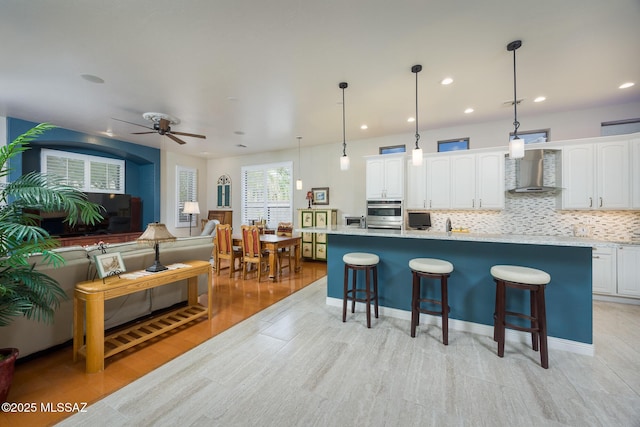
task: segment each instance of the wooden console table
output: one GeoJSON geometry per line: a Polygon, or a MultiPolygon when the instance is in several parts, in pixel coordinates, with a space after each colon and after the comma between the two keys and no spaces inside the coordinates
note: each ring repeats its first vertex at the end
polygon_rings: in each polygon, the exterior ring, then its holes
{"type": "Polygon", "coordinates": [[[86,373],[95,373],[104,370],[104,362],[106,358],[132,347],[140,343],[206,315],[210,321],[212,314],[212,265],[205,261],[189,261],[184,263],[187,267],[168,270],[132,279],[113,277],[106,279],[104,284],[102,280],[81,282],[76,285],[74,295],[74,318],[73,359],[75,363],[78,353],[86,357],[86,373]],[[188,279],[188,305],[144,322],[132,326],[104,337],[104,301],[114,298],[184,280],[188,279]],[[200,274],[207,274],[208,302],[207,308],[197,304],[197,279],[200,274]],[[86,307],[86,346],[84,342],[83,323],[86,307]]]}

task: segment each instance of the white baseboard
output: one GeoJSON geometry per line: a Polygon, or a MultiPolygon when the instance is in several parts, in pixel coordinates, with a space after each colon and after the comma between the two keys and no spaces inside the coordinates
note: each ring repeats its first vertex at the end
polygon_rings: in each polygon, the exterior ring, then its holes
{"type": "MultiPolygon", "coordinates": [[[[590,344],[553,337],[548,337],[548,348],[551,350],[560,350],[590,356],[594,356],[595,352],[594,344],[590,344]]],[[[483,336],[493,337],[493,326],[464,321],[449,318],[449,329],[459,331],[472,333],[483,336]]],[[[390,317],[410,321],[412,312],[404,310],[380,306],[378,314],[390,317]]],[[[529,343],[531,338],[530,333],[507,329],[505,335],[505,341],[516,343],[529,343]]],[[[436,316],[421,314],[420,319],[420,324],[428,324],[441,326],[441,318],[436,316]]],[[[342,308],[343,300],[338,298],[326,297],[326,305],[342,308]]],[[[365,308],[365,303],[357,303],[356,307],[363,312],[365,308]]]]}

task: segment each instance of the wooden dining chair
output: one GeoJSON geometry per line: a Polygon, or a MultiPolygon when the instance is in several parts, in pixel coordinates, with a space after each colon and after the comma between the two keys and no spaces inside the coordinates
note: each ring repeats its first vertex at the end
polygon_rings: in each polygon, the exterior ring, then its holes
{"type": "Polygon", "coordinates": [[[261,247],[260,236],[260,231],[258,226],[241,225],[242,235],[242,248],[243,254],[242,258],[243,272],[243,279],[246,279],[246,275],[251,265],[255,263],[257,270],[257,280],[260,281],[262,273],[268,271],[268,252],[263,251],[261,247]]]}
{"type": "MultiPolygon", "coordinates": [[[[278,252],[278,267],[279,273],[281,276],[283,268],[288,268],[291,273],[292,247],[286,247],[284,248],[280,248],[278,252]],[[287,258],[287,263],[285,264],[282,262],[287,258]]],[[[280,222],[277,227],[276,234],[278,236],[282,236],[291,237],[293,234],[293,226],[291,222],[280,222]]]]}
{"type": "Polygon", "coordinates": [[[214,250],[215,256],[215,267],[218,275],[220,275],[221,265],[221,260],[225,259],[229,261],[229,277],[232,277],[234,273],[241,270],[243,253],[241,247],[233,246],[232,231],[231,225],[227,224],[217,224],[215,236],[215,246],[214,250]],[[238,265],[236,268],[236,260],[238,260],[238,265]]]}

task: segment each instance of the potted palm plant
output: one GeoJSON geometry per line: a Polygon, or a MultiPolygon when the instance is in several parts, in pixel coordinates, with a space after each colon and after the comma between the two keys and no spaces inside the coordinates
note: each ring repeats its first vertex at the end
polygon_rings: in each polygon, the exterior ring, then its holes
{"type": "MultiPolygon", "coordinates": [[[[64,262],[63,258],[52,250],[59,246],[59,241],[38,225],[41,218],[35,212],[43,213],[59,211],[66,212],[66,220],[71,226],[80,220],[88,224],[94,224],[102,219],[99,205],[89,202],[83,192],[60,182],[39,172],[29,172],[9,183],[10,160],[29,149],[29,143],[54,126],[43,122],[18,137],[12,142],[0,148],[0,327],[9,325],[15,317],[22,316],[39,321],[50,322],[57,307],[66,296],[63,290],[55,280],[36,270],[29,262],[29,254],[42,253],[45,262],[59,265],[64,262]]],[[[13,375],[14,363],[18,355],[18,349],[0,349],[0,402],[5,402],[13,375]]]]}

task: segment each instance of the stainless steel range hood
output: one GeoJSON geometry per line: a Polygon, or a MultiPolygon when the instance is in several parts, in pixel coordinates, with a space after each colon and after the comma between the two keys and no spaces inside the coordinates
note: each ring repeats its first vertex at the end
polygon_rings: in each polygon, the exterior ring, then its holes
{"type": "Polygon", "coordinates": [[[518,160],[516,164],[516,188],[511,190],[510,193],[543,193],[557,191],[556,187],[543,186],[544,156],[544,150],[540,149],[534,150],[526,150],[524,158],[518,160]]]}

